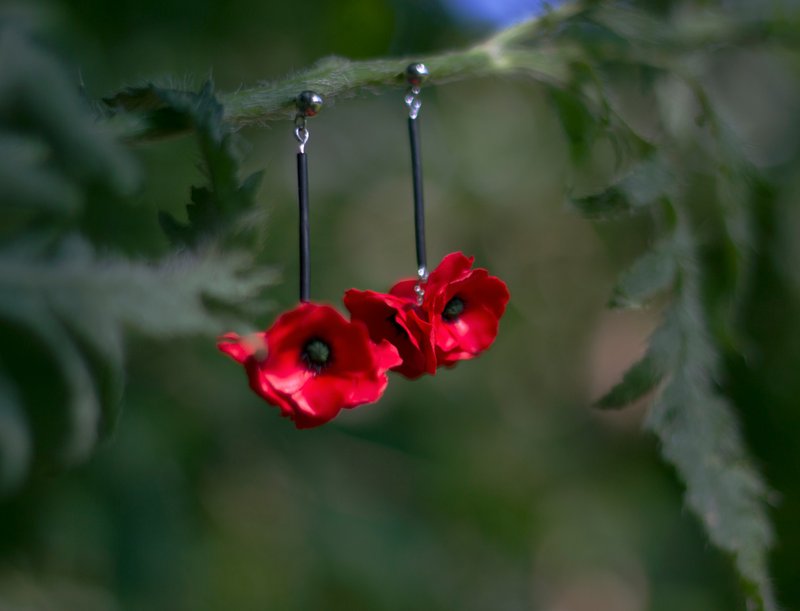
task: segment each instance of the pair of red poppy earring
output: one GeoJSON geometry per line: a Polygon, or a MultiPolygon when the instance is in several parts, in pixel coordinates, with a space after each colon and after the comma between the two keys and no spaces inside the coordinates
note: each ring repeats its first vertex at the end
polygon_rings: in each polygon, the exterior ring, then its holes
{"type": "Polygon", "coordinates": [[[424,210],[418,117],[421,106],[420,90],[429,73],[424,64],[414,63],[405,70],[409,89],[404,99],[409,110],[408,121],[413,181],[417,277],[399,281],[386,293],[348,289],[342,299],[351,316],[349,321],[331,306],[310,302],[308,180],[305,146],[309,137],[306,120],[321,111],[322,97],[307,90],[298,95],[294,134],[299,144],[297,164],[300,228],[300,305],[280,315],[268,330],[247,336],[230,333],[221,336],[217,347],[245,367],[251,389],[295,422],[297,428],[308,428],[324,424],[345,409],[377,401],[386,389],[390,369],[410,379],[434,373],[440,367],[476,357],[493,343],[510,295],[505,283],[482,268],[472,269],[473,259],[459,252],[449,254],[428,274],[424,226],[424,210]]]}

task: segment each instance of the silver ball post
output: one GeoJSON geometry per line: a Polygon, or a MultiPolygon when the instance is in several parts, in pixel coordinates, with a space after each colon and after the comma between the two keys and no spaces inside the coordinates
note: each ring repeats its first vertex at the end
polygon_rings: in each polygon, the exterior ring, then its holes
{"type": "Polygon", "coordinates": [[[296,105],[298,114],[304,117],[312,117],[318,114],[321,110],[324,104],[323,97],[313,91],[307,90],[300,93],[296,99],[296,105]]]}
{"type": "Polygon", "coordinates": [[[406,79],[408,83],[412,88],[419,89],[429,77],[429,72],[427,67],[422,63],[411,63],[406,69],[406,79]]]}

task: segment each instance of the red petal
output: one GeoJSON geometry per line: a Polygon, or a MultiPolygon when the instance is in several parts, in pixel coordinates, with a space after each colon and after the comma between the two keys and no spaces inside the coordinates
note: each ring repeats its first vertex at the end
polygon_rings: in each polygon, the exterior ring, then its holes
{"type": "Polygon", "coordinates": [[[406,322],[406,314],[404,308],[404,300],[393,296],[369,291],[359,291],[351,288],[344,295],[344,304],[351,314],[351,319],[366,325],[370,338],[373,342],[378,343],[386,339],[398,346],[403,343],[410,342],[413,348],[418,348],[417,338],[413,335],[406,322]]]}
{"type": "Polygon", "coordinates": [[[496,338],[498,327],[498,320],[488,308],[480,306],[476,307],[468,305],[463,314],[456,320],[452,322],[441,321],[436,327],[437,351],[437,357],[444,364],[449,364],[455,361],[472,358],[490,346],[496,338]]]}
{"type": "Polygon", "coordinates": [[[394,345],[399,353],[400,361],[390,366],[403,375],[413,379],[425,373],[435,373],[435,352],[431,335],[431,326],[419,318],[412,302],[400,297],[368,291],[359,291],[350,289],[345,294],[344,301],[354,321],[362,323],[367,326],[371,340],[378,344],[385,340],[394,345]]]}
{"type": "Polygon", "coordinates": [[[297,428],[308,428],[320,425],[334,418],[346,402],[346,382],[344,385],[339,378],[318,376],[305,385],[302,390],[292,395],[292,399],[296,406],[295,420],[297,428]]]}
{"type": "Polygon", "coordinates": [[[281,315],[266,332],[268,344],[271,351],[284,351],[295,348],[299,351],[310,337],[318,333],[346,327],[348,323],[345,318],[330,306],[311,303],[303,303],[295,308],[281,315]]]}
{"type": "Polygon", "coordinates": [[[447,301],[441,306],[444,307],[449,299],[457,295],[461,297],[467,304],[477,305],[488,308],[498,320],[504,314],[510,295],[506,284],[498,278],[488,274],[487,270],[479,268],[475,270],[464,280],[451,284],[446,293],[447,301]]]}
{"type": "Polygon", "coordinates": [[[334,335],[328,337],[331,346],[332,358],[330,365],[323,373],[338,376],[374,370],[376,366],[375,359],[372,349],[372,345],[366,325],[358,321],[348,322],[348,323],[334,335]]]}
{"type": "Polygon", "coordinates": [[[414,289],[418,282],[416,279],[406,279],[398,282],[392,286],[389,292],[392,295],[409,301],[416,304],[416,293],[414,289]]]}
{"type": "Polygon", "coordinates": [[[384,373],[376,378],[359,377],[351,379],[349,382],[346,394],[346,401],[343,407],[349,409],[361,405],[372,403],[378,400],[384,392],[388,384],[388,378],[384,373]]]}
{"type": "Polygon", "coordinates": [[[419,337],[419,353],[420,357],[414,368],[406,367],[400,367],[395,370],[411,379],[418,377],[424,373],[435,374],[437,364],[436,359],[434,335],[433,325],[417,315],[415,311],[411,311],[407,318],[407,323],[413,334],[419,337]]]}
{"type": "Polygon", "coordinates": [[[383,374],[390,369],[399,365],[403,362],[398,350],[395,346],[387,340],[384,340],[379,343],[373,345],[373,351],[379,373],[383,374]]]}
{"type": "Polygon", "coordinates": [[[235,333],[227,333],[221,336],[217,342],[217,348],[222,352],[226,354],[238,363],[244,363],[248,357],[252,355],[254,351],[235,333]]]}
{"type": "Polygon", "coordinates": [[[293,416],[295,409],[293,402],[286,397],[277,392],[265,377],[256,362],[251,360],[245,365],[251,389],[258,395],[265,399],[269,403],[280,408],[284,416],[291,417],[293,416]]]}
{"type": "Polygon", "coordinates": [[[449,284],[461,280],[467,276],[474,261],[474,257],[466,257],[462,252],[454,252],[445,256],[441,262],[430,274],[426,286],[426,300],[429,292],[433,294],[446,289],[449,284]]]}
{"type": "Polygon", "coordinates": [[[290,395],[298,391],[310,380],[315,377],[316,373],[308,369],[301,363],[292,367],[284,367],[278,368],[274,362],[272,363],[266,362],[263,367],[261,375],[266,379],[271,386],[281,393],[290,395]]]}

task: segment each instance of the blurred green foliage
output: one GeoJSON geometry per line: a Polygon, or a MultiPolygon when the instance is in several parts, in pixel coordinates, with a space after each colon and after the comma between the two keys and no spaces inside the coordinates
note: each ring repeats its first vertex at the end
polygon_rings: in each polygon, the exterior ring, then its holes
{"type": "MultiPolygon", "coordinates": [[[[371,56],[420,54],[473,40],[432,3],[313,2],[298,6],[247,1],[76,2],[42,1],[8,7],[0,21],[0,479],[0,609],[562,609],[572,611],[726,611],[746,604],[732,564],[704,538],[734,556],[752,608],[774,608],[764,559],[772,537],[763,501],[770,500],[778,544],[769,559],[777,597],[789,609],[800,605],[794,562],[800,553],[800,452],[797,448],[800,349],[798,167],[798,21],[793,5],[664,1],[647,14],[608,4],[515,50],[548,53],[567,78],[481,78],[425,89],[422,113],[430,251],[435,256],[462,249],[509,283],[513,299],[495,346],[480,359],[413,383],[395,377],[382,402],[347,413],[321,429],[297,432],[248,391],[242,372],[214,352],[213,337],[222,331],[265,325],[296,298],[294,145],[290,120],[231,133],[206,81],[210,68],[219,91],[296,72],[323,55],[371,56]],[[108,108],[86,101],[111,96],[143,78],[170,86],[149,90],[197,136],[135,144],[124,140],[137,115],[109,117],[108,108]],[[659,462],[659,448],[680,476],[659,462]],[[642,423],[661,440],[640,433],[642,423]]],[[[410,189],[402,96],[399,89],[377,98],[338,99],[311,122],[312,294],[334,304],[347,287],[382,289],[413,270],[410,189]]]]}

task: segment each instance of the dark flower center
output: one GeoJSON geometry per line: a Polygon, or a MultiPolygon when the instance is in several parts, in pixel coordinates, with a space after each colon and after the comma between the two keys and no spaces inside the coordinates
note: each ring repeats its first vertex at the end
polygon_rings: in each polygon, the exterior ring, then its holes
{"type": "Polygon", "coordinates": [[[459,296],[455,296],[449,300],[442,313],[442,317],[445,321],[450,322],[457,320],[459,316],[463,313],[465,306],[464,302],[459,296]]]}
{"type": "Polygon", "coordinates": [[[328,343],[321,339],[317,338],[311,338],[304,346],[301,352],[301,358],[310,369],[319,373],[323,368],[331,362],[331,349],[328,343]]]}

